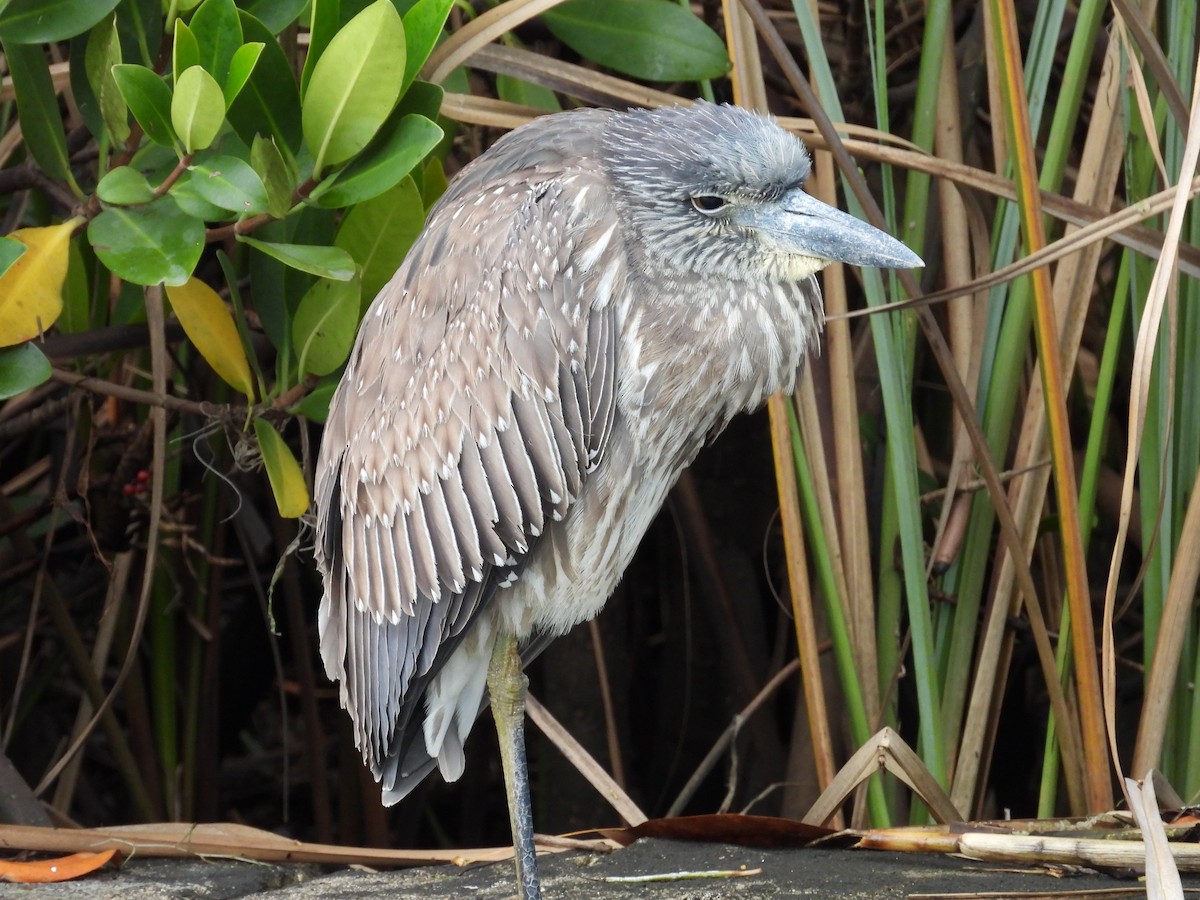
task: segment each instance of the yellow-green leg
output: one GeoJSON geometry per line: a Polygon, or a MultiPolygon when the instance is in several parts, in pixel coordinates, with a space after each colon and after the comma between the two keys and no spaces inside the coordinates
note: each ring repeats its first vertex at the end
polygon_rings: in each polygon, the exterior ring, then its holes
{"type": "Polygon", "coordinates": [[[487,682],[499,741],[513,841],[518,890],[521,900],[541,900],[524,734],[525,702],[528,680],[523,671],[517,641],[514,635],[502,631],[494,647],[489,667],[487,682]]]}

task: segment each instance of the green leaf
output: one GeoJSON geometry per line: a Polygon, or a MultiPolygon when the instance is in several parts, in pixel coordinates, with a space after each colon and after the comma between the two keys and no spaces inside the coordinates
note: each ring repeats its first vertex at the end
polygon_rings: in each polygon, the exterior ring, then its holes
{"type": "Polygon", "coordinates": [[[426,164],[423,174],[421,189],[423,203],[427,210],[432,207],[447,189],[448,183],[441,160],[433,156],[426,164]]]}
{"type": "Polygon", "coordinates": [[[272,139],[256,134],[252,144],[250,157],[251,165],[264,184],[267,196],[267,212],[275,218],[282,218],[287,215],[291,208],[295,186],[282,155],[272,139]]]}
{"type": "Polygon", "coordinates": [[[191,184],[198,194],[212,204],[242,215],[249,215],[265,212],[267,208],[267,193],[264,184],[250,164],[233,156],[215,155],[196,161],[189,168],[192,175],[191,184]]]}
{"type": "Polygon", "coordinates": [[[318,280],[303,297],[293,319],[293,344],[301,374],[325,375],[340,367],[349,356],[359,321],[361,285],[357,277],[347,281],[318,280]]]}
{"type": "Polygon", "coordinates": [[[412,178],[406,176],[400,183],[382,195],[353,207],[344,218],[335,239],[335,244],[350,253],[360,268],[363,300],[369,303],[393,276],[424,225],[425,211],[420,194],[412,178]]]}
{"type": "Polygon", "coordinates": [[[540,17],[554,35],[585,58],[627,75],[651,81],[691,81],[720,78],[729,71],[731,64],[722,39],[687,8],[668,0],[568,0],[540,17]]]}
{"type": "Polygon", "coordinates": [[[72,183],[64,129],[46,57],[42,47],[6,42],[3,47],[15,91],[18,114],[24,140],[35,160],[45,173],[55,179],[72,183]]]}
{"type": "Polygon", "coordinates": [[[184,72],[192,67],[201,65],[200,49],[195,35],[182,19],[176,19],[172,52],[173,56],[172,69],[174,78],[177,82],[184,72]]]}
{"type": "Polygon", "coordinates": [[[121,41],[123,59],[140,61],[143,65],[152,66],[157,58],[164,34],[164,12],[160,0],[127,0],[119,4],[116,11],[118,31],[121,41]]]}
{"type": "Polygon", "coordinates": [[[321,423],[325,422],[328,416],[329,406],[337,386],[338,379],[334,378],[322,382],[309,392],[300,402],[289,408],[290,413],[303,416],[311,421],[321,423]]]}
{"type": "Polygon", "coordinates": [[[19,241],[7,236],[0,237],[0,277],[19,258],[26,252],[26,245],[19,241]]]}
{"type": "Polygon", "coordinates": [[[103,21],[92,30],[87,39],[84,61],[86,78],[105,129],[114,143],[120,145],[129,137],[128,108],[118,89],[112,71],[113,67],[120,64],[122,59],[120,42],[116,27],[116,18],[112,17],[103,21]]]}
{"type": "Polygon", "coordinates": [[[6,44],[39,44],[63,41],[85,32],[113,12],[121,0],[12,0],[0,7],[0,39],[6,44]]]}
{"type": "MultiPolygon", "coordinates": [[[[291,321],[299,299],[311,284],[311,277],[288,267],[266,253],[250,252],[247,266],[250,276],[250,295],[253,301],[253,307],[266,335],[281,356],[291,357],[291,321]],[[294,292],[289,289],[289,275],[294,279],[303,278],[309,281],[294,292]]],[[[258,230],[258,234],[275,231],[282,235],[290,221],[270,223],[258,230]]],[[[291,365],[284,365],[280,372],[286,372],[291,365]]]]}
{"type": "Polygon", "coordinates": [[[263,42],[250,42],[239,47],[231,60],[228,78],[223,86],[223,91],[227,108],[232,104],[249,79],[265,46],[263,42]]]}
{"type": "Polygon", "coordinates": [[[326,166],[344,162],[365,147],[387,118],[398,100],[405,70],[405,41],[402,21],[389,0],[376,0],[335,35],[315,67],[302,107],[302,124],[306,143],[314,159],[313,173],[316,178],[326,166]]]}
{"type": "Polygon", "coordinates": [[[320,277],[342,282],[347,281],[354,277],[356,270],[354,260],[345,250],[335,247],[301,244],[266,242],[239,235],[238,240],[263,252],[288,266],[320,277]]]}
{"type": "Polygon", "coordinates": [[[102,177],[96,188],[97,195],[104,203],[122,206],[148,203],[154,199],[154,190],[143,173],[130,166],[121,166],[111,170],[102,177]]]}
{"type": "Polygon", "coordinates": [[[405,35],[407,56],[402,91],[406,90],[416,78],[440,37],[450,10],[453,5],[453,0],[417,0],[402,17],[405,35]]]}
{"type": "Polygon", "coordinates": [[[336,177],[321,183],[310,195],[311,200],[321,206],[329,208],[347,207],[379,195],[397,184],[438,145],[443,135],[441,128],[429,119],[417,114],[409,114],[383,128],[375,141],[336,177]]]}
{"type": "Polygon", "coordinates": [[[243,11],[257,17],[274,35],[282,32],[286,27],[295,22],[307,4],[308,0],[250,0],[242,4],[243,11]]]}
{"type": "Polygon", "coordinates": [[[171,118],[174,129],[189,154],[207,148],[217,136],[225,117],[224,97],[218,82],[202,66],[193,66],[178,78],[172,100],[171,118]]]}
{"type": "Polygon", "coordinates": [[[251,144],[256,134],[272,137],[281,152],[290,161],[301,146],[301,120],[299,92],[291,65],[273,34],[257,19],[242,11],[241,24],[246,40],[264,44],[262,52],[247,82],[229,107],[227,118],[238,136],[247,144],[251,144]]]}
{"type": "Polygon", "coordinates": [[[498,97],[503,101],[550,111],[558,111],[562,108],[556,94],[551,89],[508,75],[500,74],[495,78],[498,97]]]}
{"type": "Polygon", "coordinates": [[[186,214],[168,195],[141,207],[106,209],[89,224],[88,239],[101,261],[117,276],[133,284],[148,285],[163,283],[177,285],[185,283],[194,269],[205,246],[204,222],[186,214]]]}
{"type": "Polygon", "coordinates": [[[419,80],[413,82],[405,92],[397,108],[395,118],[414,113],[422,115],[437,122],[445,94],[445,90],[442,86],[419,80]]]}
{"type": "Polygon", "coordinates": [[[315,66],[341,25],[340,12],[340,0],[310,0],[309,33],[309,45],[300,81],[300,96],[305,98],[315,66]]]}
{"type": "Polygon", "coordinates": [[[50,379],[52,372],[50,362],[42,352],[29,341],[15,346],[0,348],[0,400],[5,400],[43,384],[50,379]]]}
{"type": "MultiPolygon", "coordinates": [[[[264,331],[278,352],[279,378],[286,384],[294,377],[294,363],[292,357],[292,318],[300,300],[314,281],[313,276],[283,263],[268,254],[251,250],[245,263],[250,275],[250,296],[264,331]]],[[[255,231],[255,238],[273,243],[296,243],[327,246],[332,244],[336,231],[336,222],[332,211],[310,206],[301,206],[284,219],[268,223],[255,231]]]]}
{"type": "Polygon", "coordinates": [[[215,222],[229,218],[228,211],[206,199],[197,188],[196,183],[200,179],[193,177],[191,170],[183,173],[169,191],[169,195],[187,215],[203,222],[215,222]]]}
{"type": "Polygon", "coordinates": [[[309,494],[303,474],[292,452],[277,431],[265,419],[259,418],[254,420],[254,428],[260,450],[280,515],[285,518],[297,518],[305,513],[309,505],[309,494]]]}
{"type": "Polygon", "coordinates": [[[228,80],[231,62],[236,51],[243,44],[243,35],[238,13],[233,0],[204,0],[191,18],[190,27],[196,38],[200,55],[199,63],[216,81],[218,85],[224,85],[228,80]]]}
{"type": "Polygon", "coordinates": [[[171,120],[172,100],[171,91],[164,81],[150,69],[140,65],[122,64],[113,67],[112,72],[121,94],[146,136],[156,143],[173,148],[175,140],[171,120]]]}
{"type": "Polygon", "coordinates": [[[67,276],[63,286],[63,310],[56,324],[59,331],[66,334],[78,333],[89,329],[91,325],[91,300],[88,268],[83,255],[83,248],[87,246],[86,242],[73,240],[70,244],[67,276]]]}

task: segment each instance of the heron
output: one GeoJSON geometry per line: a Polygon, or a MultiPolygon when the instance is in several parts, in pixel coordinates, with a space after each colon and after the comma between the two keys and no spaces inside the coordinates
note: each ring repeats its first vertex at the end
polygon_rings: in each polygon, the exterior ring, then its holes
{"type": "Polygon", "coordinates": [[[832,262],[901,269],[924,265],[903,243],[804,192],[812,164],[802,142],[771,119],[734,106],[700,103],[647,110],[581,109],[544,116],[509,133],[463,169],[434,207],[405,261],[369,307],[330,407],[315,474],[316,558],[325,589],[318,613],[321,657],[352,720],[355,739],[389,806],[401,799],[435,766],[448,782],[464,772],[463,743],[489,697],[498,731],[520,896],[540,897],[524,737],[525,655],[601,611],[680,472],[737,413],[757,409],[773,392],[790,392],[824,322],[816,272],[832,262]]]}

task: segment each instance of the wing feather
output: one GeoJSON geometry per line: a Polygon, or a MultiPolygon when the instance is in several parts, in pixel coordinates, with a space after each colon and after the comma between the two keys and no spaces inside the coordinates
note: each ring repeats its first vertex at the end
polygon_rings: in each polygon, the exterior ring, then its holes
{"type": "Polygon", "coordinates": [[[569,498],[578,496],[582,488],[587,456],[576,388],[567,366],[562,364],[559,370],[555,394],[552,401],[547,403],[547,421],[552,433],[550,439],[557,453],[563,484],[564,502],[556,507],[556,513],[561,517],[569,506],[569,498]]]}
{"type": "Polygon", "coordinates": [[[423,496],[422,503],[433,549],[437,577],[445,592],[449,595],[461,592],[465,585],[462,556],[448,509],[446,495],[448,486],[443,482],[423,496]]]}
{"type": "MultiPolygon", "coordinates": [[[[479,172],[451,187],[396,275],[371,307],[331,407],[316,473],[317,557],[326,588],[319,615],[322,659],[354,721],[356,741],[392,801],[407,788],[397,786],[431,768],[412,723],[422,694],[497,592],[524,568],[550,518],[565,516],[603,453],[614,416],[615,342],[613,273],[594,297],[576,296],[599,280],[571,268],[571,248],[599,241],[619,257],[616,223],[607,206],[571,202],[571,190],[599,190],[597,173],[547,163],[538,169],[505,171],[481,186],[479,172]],[[463,199],[487,186],[488,201],[478,205],[463,199]]],[[[461,763],[461,743],[475,711],[462,709],[445,738],[443,764],[452,774],[461,763]]]]}
{"type": "Polygon", "coordinates": [[[438,579],[433,544],[425,514],[425,505],[419,490],[410,505],[410,511],[403,518],[407,530],[408,540],[412,553],[418,596],[436,603],[441,597],[441,590],[438,579]]]}
{"type": "Polygon", "coordinates": [[[586,377],[580,385],[588,400],[588,427],[587,435],[589,472],[597,463],[615,416],[615,348],[611,326],[611,316],[593,316],[588,319],[588,352],[586,377]]]}
{"type": "Polygon", "coordinates": [[[561,518],[568,504],[569,498],[561,455],[561,449],[549,420],[551,416],[550,404],[540,400],[536,402],[518,402],[514,404],[514,413],[524,441],[524,449],[533,470],[535,479],[540,487],[540,500],[552,513],[555,519],[561,518]]]}
{"type": "Polygon", "coordinates": [[[459,578],[452,589],[458,593],[465,589],[467,579],[478,581],[482,578],[483,554],[480,543],[479,527],[472,513],[464,485],[462,467],[452,466],[441,486],[446,505],[450,531],[455,540],[459,554],[459,578]]]}
{"type": "Polygon", "coordinates": [[[515,412],[508,421],[508,427],[499,432],[497,442],[504,459],[519,505],[522,530],[535,538],[544,532],[544,519],[542,509],[541,487],[528,452],[528,438],[524,435],[515,412]]]}
{"type": "Polygon", "coordinates": [[[480,540],[481,555],[487,564],[502,564],[507,555],[507,549],[496,527],[500,519],[500,513],[493,495],[482,460],[479,445],[473,440],[465,440],[458,470],[461,477],[465,496],[480,540]]]}
{"type": "Polygon", "coordinates": [[[495,503],[498,516],[493,526],[506,551],[514,551],[522,554],[528,551],[527,536],[524,531],[519,497],[504,454],[499,442],[499,434],[495,434],[489,445],[479,447],[479,455],[486,478],[489,491],[495,503]]]}

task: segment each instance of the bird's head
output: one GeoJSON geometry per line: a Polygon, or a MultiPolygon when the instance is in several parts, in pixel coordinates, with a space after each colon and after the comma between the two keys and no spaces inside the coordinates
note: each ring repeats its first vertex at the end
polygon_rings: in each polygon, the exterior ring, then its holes
{"type": "Polygon", "coordinates": [[[803,143],[771,120],[734,106],[700,103],[693,106],[633,111],[610,118],[603,140],[605,162],[623,212],[649,262],[681,273],[746,281],[801,281],[832,262],[895,268],[922,267],[922,260],[903,244],[875,228],[806,194],[803,187],[812,167],[803,143]]]}

